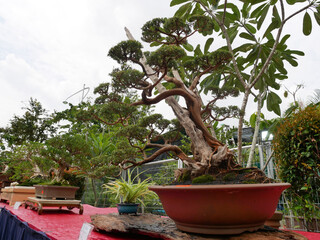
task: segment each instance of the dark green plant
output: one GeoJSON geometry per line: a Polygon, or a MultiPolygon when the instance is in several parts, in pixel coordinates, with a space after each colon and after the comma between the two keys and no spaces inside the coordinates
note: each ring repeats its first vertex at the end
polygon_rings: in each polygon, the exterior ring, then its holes
{"type": "Polygon", "coordinates": [[[75,186],[80,188],[76,191],[75,199],[81,199],[84,193],[85,189],[85,177],[83,177],[71,172],[71,173],[66,172],[63,177],[71,186],[75,186]]]}
{"type": "Polygon", "coordinates": [[[193,185],[194,184],[198,184],[209,183],[215,180],[213,176],[211,175],[204,175],[197,177],[192,180],[193,185]]]}
{"type": "Polygon", "coordinates": [[[0,128],[0,137],[3,142],[5,142],[7,147],[13,148],[17,146],[21,145],[26,142],[37,142],[42,143],[54,134],[55,134],[57,130],[57,126],[53,122],[51,116],[47,112],[47,110],[43,108],[41,103],[35,99],[31,98],[30,99],[27,107],[21,108],[27,111],[21,116],[15,116],[10,120],[10,124],[4,128],[0,128]]]}
{"type": "Polygon", "coordinates": [[[174,172],[177,167],[177,163],[175,162],[170,162],[168,163],[164,163],[158,168],[149,168],[146,166],[147,167],[145,171],[146,172],[145,176],[151,179],[155,184],[160,185],[164,185],[169,184],[174,181],[174,172]]]}
{"type": "Polygon", "coordinates": [[[275,159],[277,166],[280,179],[293,185],[286,191],[291,197],[290,208],[296,215],[303,216],[308,221],[315,217],[320,217],[320,210],[316,203],[320,190],[320,113],[320,109],[315,106],[309,106],[304,109],[284,119],[282,123],[275,132],[273,143],[275,159]]]}
{"type": "Polygon", "coordinates": [[[236,174],[231,172],[232,173],[227,173],[227,174],[223,176],[223,180],[226,181],[232,181],[236,179],[236,174]]]}

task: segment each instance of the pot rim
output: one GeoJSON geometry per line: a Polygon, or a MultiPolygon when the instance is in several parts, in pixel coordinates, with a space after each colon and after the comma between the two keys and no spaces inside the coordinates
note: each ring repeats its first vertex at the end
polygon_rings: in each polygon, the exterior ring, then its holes
{"type": "Polygon", "coordinates": [[[150,190],[155,189],[155,190],[159,189],[173,189],[175,190],[180,189],[184,190],[189,189],[236,189],[246,188],[244,189],[250,188],[254,189],[255,188],[263,188],[282,187],[288,188],[292,185],[289,183],[261,183],[257,184],[225,184],[209,185],[211,184],[205,185],[166,185],[168,186],[162,185],[153,185],[149,187],[150,190]]]}
{"type": "Polygon", "coordinates": [[[139,206],[139,203],[117,203],[117,206],[139,206]]]}

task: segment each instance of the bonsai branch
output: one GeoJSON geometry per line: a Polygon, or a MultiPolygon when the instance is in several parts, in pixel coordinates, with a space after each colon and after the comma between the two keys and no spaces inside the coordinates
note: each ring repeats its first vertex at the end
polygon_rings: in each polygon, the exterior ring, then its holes
{"type": "Polygon", "coordinates": [[[164,153],[168,152],[172,152],[178,157],[186,164],[188,165],[192,164],[196,164],[198,163],[191,158],[186,155],[178,146],[174,145],[170,145],[152,144],[148,144],[147,147],[160,147],[160,149],[158,150],[150,156],[138,162],[136,162],[132,160],[125,160],[120,163],[120,165],[122,168],[122,169],[126,170],[132,167],[138,166],[142,166],[140,165],[151,162],[157,157],[164,153]],[[131,164],[128,166],[126,166],[126,164],[131,164]]]}

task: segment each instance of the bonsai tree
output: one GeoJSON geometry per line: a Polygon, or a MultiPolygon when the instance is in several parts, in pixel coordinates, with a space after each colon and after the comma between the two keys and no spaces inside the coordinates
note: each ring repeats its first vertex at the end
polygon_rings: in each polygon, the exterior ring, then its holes
{"type": "Polygon", "coordinates": [[[48,172],[52,165],[41,156],[41,152],[43,149],[43,144],[35,142],[27,142],[23,144],[15,147],[15,150],[11,152],[8,156],[8,168],[7,172],[11,173],[11,180],[21,182],[19,183],[25,184],[35,182],[35,183],[48,178],[48,172]]]}
{"type": "MultiPolygon", "coordinates": [[[[221,5],[218,1],[200,0],[172,0],[171,6],[184,3],[172,18],[156,18],[146,23],[142,28],[142,40],[156,49],[151,52],[143,52],[141,43],[135,40],[127,28],[126,32],[129,40],[123,41],[111,48],[108,55],[120,65],[111,72],[111,84],[103,83],[95,91],[100,95],[95,101],[99,105],[93,114],[106,123],[118,123],[124,126],[119,135],[127,138],[128,144],[121,146],[122,154],[115,154],[114,163],[126,168],[143,164],[152,161],[165,152],[169,152],[182,160],[187,168],[177,171],[177,178],[188,175],[192,178],[205,174],[214,175],[238,170],[241,162],[242,126],[249,95],[255,91],[259,91],[261,104],[266,101],[268,110],[280,114],[281,99],[272,89],[280,89],[279,81],[287,78],[287,72],[283,65],[285,61],[297,67],[296,55],[303,55],[302,52],[288,49],[286,42],[290,35],[282,36],[283,28],[288,21],[300,13],[304,12],[303,29],[304,34],[309,35],[311,31],[311,19],[308,11],[314,11],[315,19],[319,22],[319,5],[318,1],[237,1],[237,5],[224,1],[221,5]],[[217,139],[210,126],[212,122],[225,119],[229,117],[239,117],[238,144],[238,163],[229,148],[217,139]],[[177,117],[178,123],[169,122],[156,115],[151,115],[134,122],[129,122],[129,118],[133,116],[135,106],[158,104],[161,101],[165,101],[177,117]],[[173,133],[178,125],[182,127],[191,141],[191,157],[178,146],[172,144],[173,133]],[[237,96],[239,91],[243,92],[243,100],[240,110],[234,106],[218,108],[218,101],[230,96],[237,96]],[[207,38],[204,46],[192,47],[187,40],[196,33],[207,38]],[[225,41],[226,45],[212,51],[213,37],[214,32],[225,41]],[[131,90],[140,91],[140,100],[130,99],[131,90]],[[287,9],[291,9],[292,5],[300,7],[287,15],[287,9]],[[211,99],[206,102],[202,99],[203,94],[211,95],[211,99]],[[149,148],[156,149],[152,154],[148,154],[149,148]],[[177,99],[184,99],[183,105],[177,99]],[[161,139],[161,143],[156,142],[161,139]]],[[[251,178],[260,178],[262,182],[266,180],[256,168],[252,174],[246,174],[251,178]]]]}
{"type": "Polygon", "coordinates": [[[45,144],[41,151],[41,157],[51,164],[51,168],[52,182],[56,182],[61,183],[64,179],[64,175],[67,170],[72,167],[76,169],[80,170],[82,165],[86,163],[87,159],[90,154],[89,146],[82,135],[76,134],[65,134],[48,139],[45,144]]]}

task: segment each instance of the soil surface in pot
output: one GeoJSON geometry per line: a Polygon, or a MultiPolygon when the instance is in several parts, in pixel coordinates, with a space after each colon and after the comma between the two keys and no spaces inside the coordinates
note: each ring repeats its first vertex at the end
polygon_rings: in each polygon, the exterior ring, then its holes
{"type": "Polygon", "coordinates": [[[186,171],[181,178],[171,183],[170,185],[212,185],[235,184],[247,184],[268,183],[272,183],[276,181],[267,177],[260,169],[256,168],[235,168],[237,169],[226,170],[226,171],[214,174],[208,174],[197,177],[191,179],[190,173],[186,171]]]}

